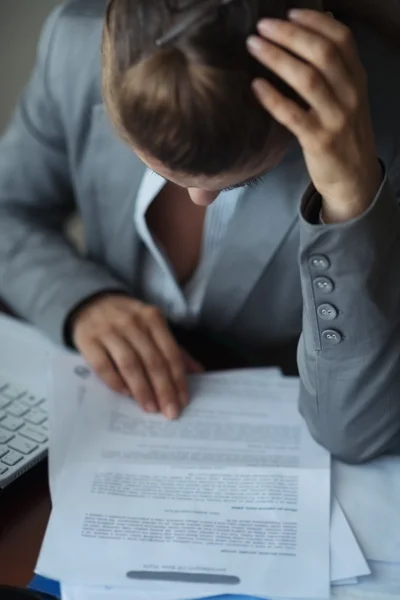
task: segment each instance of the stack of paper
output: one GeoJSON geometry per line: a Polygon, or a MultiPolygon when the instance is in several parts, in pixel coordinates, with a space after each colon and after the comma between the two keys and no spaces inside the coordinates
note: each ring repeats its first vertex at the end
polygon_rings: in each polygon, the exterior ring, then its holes
{"type": "MultiPolygon", "coordinates": [[[[330,537],[331,553],[331,579],[351,578],[347,581],[357,583],[352,575],[361,574],[366,568],[362,555],[355,550],[358,546],[345,518],[347,518],[366,558],[370,561],[371,575],[359,578],[358,585],[343,585],[332,587],[331,596],[340,600],[399,600],[400,593],[400,456],[388,456],[364,465],[350,466],[333,460],[332,477],[333,492],[338,499],[346,517],[341,512],[337,503],[333,505],[330,537]]],[[[0,361],[2,368],[15,378],[19,377],[41,396],[46,393],[46,376],[49,359],[57,350],[39,332],[16,320],[0,315],[0,361]]],[[[67,394],[66,391],[74,378],[74,368],[82,376],[88,373],[80,359],[74,357],[73,362],[68,361],[58,368],[58,379],[54,398],[52,419],[51,482],[53,499],[57,476],[62,472],[74,426],[79,414],[80,396],[74,383],[67,394]]],[[[63,594],[67,600],[118,600],[140,600],[140,593],[130,588],[111,590],[105,587],[81,585],[77,581],[63,585],[63,594]]],[[[256,372],[261,377],[278,377],[280,372],[251,371],[251,378],[255,378],[256,372]]],[[[240,384],[247,373],[229,374],[231,384],[238,375],[240,384]]],[[[59,544],[62,540],[65,530],[61,527],[59,544]]],[[[146,593],[146,600],[156,595],[146,593]]],[[[280,385],[286,386],[286,381],[282,379],[280,385]]],[[[177,593],[172,600],[179,600],[177,593]]]]}
{"type": "Polygon", "coordinates": [[[51,397],[56,400],[53,404],[50,464],[53,511],[37,569],[40,574],[62,581],[64,598],[75,600],[100,598],[174,600],[214,596],[222,594],[245,594],[259,597],[324,599],[330,596],[330,583],[356,583],[357,577],[370,572],[360,549],[337,500],[331,502],[330,479],[330,458],[327,452],[314,442],[297,410],[298,380],[284,378],[275,370],[240,371],[194,377],[191,383],[192,403],[179,422],[167,422],[159,415],[146,415],[129,399],[113,394],[71,357],[61,356],[55,361],[52,371],[51,397]]]}

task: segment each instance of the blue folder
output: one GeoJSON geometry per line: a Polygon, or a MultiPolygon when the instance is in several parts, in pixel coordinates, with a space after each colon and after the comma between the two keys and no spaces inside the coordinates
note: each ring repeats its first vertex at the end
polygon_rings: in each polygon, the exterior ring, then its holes
{"type": "MultiPolygon", "coordinates": [[[[29,588],[35,591],[48,594],[60,599],[61,595],[60,586],[58,582],[36,575],[30,584],[29,588]]],[[[220,600],[258,600],[252,597],[239,595],[224,595],[222,596],[214,597],[220,600]]],[[[206,600],[213,600],[211,597],[206,600]]]]}
{"type": "Polygon", "coordinates": [[[61,598],[61,592],[59,583],[55,581],[48,579],[42,577],[36,574],[35,576],[29,585],[28,588],[41,593],[44,593],[59,599],[61,598]]]}

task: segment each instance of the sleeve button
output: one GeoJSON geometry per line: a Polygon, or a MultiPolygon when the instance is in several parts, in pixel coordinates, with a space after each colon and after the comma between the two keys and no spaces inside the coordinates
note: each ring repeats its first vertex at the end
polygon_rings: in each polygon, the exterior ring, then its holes
{"type": "Polygon", "coordinates": [[[334,330],[325,330],[322,334],[322,338],[327,344],[332,346],[340,344],[342,340],[342,336],[338,331],[334,330]]]}
{"type": "Polygon", "coordinates": [[[323,304],[319,306],[317,311],[320,318],[328,321],[336,319],[338,315],[338,312],[336,308],[330,304],[323,304]]]}
{"type": "Polygon", "coordinates": [[[330,266],[330,262],[328,258],[326,256],[322,255],[315,255],[310,258],[310,263],[311,267],[319,271],[323,271],[328,270],[330,266]]]}
{"type": "Polygon", "coordinates": [[[316,291],[325,293],[329,293],[333,292],[334,288],[334,284],[333,283],[329,278],[325,277],[319,277],[314,280],[314,287],[316,291]]]}

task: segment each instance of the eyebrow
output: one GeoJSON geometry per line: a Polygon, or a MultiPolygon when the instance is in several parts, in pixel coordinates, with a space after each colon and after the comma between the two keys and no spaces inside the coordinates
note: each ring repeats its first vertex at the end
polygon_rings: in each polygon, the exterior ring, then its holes
{"type": "MultiPolygon", "coordinates": [[[[223,192],[230,191],[248,186],[255,183],[260,179],[267,175],[269,169],[258,174],[242,182],[223,188],[218,191],[223,192]]],[[[172,183],[168,179],[162,176],[151,168],[146,165],[146,170],[158,176],[163,178],[166,182],[172,183]]]]}

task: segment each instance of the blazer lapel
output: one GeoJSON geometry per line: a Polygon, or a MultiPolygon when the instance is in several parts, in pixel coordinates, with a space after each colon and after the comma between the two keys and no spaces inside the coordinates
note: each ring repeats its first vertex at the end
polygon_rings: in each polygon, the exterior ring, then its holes
{"type": "Polygon", "coordinates": [[[139,270],[135,267],[140,259],[139,255],[141,243],[134,226],[134,207],[140,185],[145,172],[145,166],[126,143],[119,139],[110,122],[103,105],[99,104],[93,108],[92,121],[93,126],[92,141],[96,150],[95,157],[98,167],[98,177],[101,187],[101,214],[97,226],[103,228],[103,237],[107,242],[105,246],[105,260],[112,270],[132,285],[134,291],[136,286],[136,276],[139,270]],[[101,173],[103,168],[108,177],[102,177],[101,173]]]}
{"type": "Polygon", "coordinates": [[[256,188],[245,193],[238,206],[208,283],[201,318],[202,323],[222,330],[231,323],[240,310],[254,287],[297,220],[301,199],[310,181],[301,149],[297,145],[275,169],[268,174],[264,182],[256,188]]]}

